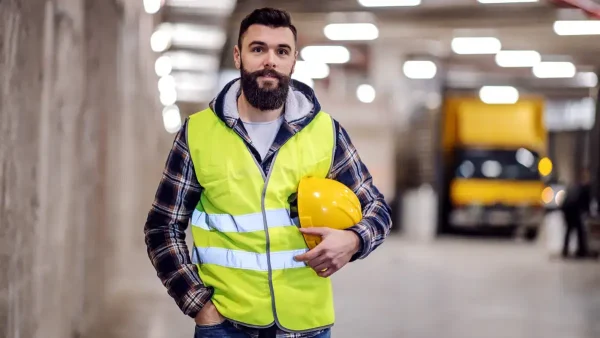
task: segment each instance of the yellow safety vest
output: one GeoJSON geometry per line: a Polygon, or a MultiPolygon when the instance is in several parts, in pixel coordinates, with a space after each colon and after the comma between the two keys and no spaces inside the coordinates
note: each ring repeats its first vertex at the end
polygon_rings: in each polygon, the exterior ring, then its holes
{"type": "Polygon", "coordinates": [[[304,128],[289,139],[274,156],[270,170],[266,176],[240,136],[223,122],[210,108],[190,116],[188,124],[188,143],[197,178],[204,190],[191,220],[194,243],[193,258],[198,267],[201,281],[215,290],[212,300],[221,314],[232,321],[252,327],[266,327],[275,322],[288,331],[304,331],[333,326],[334,312],[331,279],[319,277],[306,263],[294,261],[293,257],[307,251],[307,245],[297,226],[297,220],[291,219],[288,198],[296,192],[300,179],[305,176],[325,178],[330,169],[335,146],[335,133],[331,117],[322,111],[304,128]]]}

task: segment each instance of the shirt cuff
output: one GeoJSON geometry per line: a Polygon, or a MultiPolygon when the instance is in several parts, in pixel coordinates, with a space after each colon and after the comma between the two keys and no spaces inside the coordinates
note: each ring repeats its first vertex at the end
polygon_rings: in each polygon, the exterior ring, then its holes
{"type": "Polygon", "coordinates": [[[199,288],[191,290],[187,293],[185,298],[189,300],[186,302],[190,305],[185,309],[184,313],[190,317],[194,319],[208,301],[211,300],[213,293],[213,288],[203,286],[199,288]]]}
{"type": "Polygon", "coordinates": [[[359,222],[358,224],[347,229],[346,230],[354,232],[357,235],[359,239],[359,248],[357,252],[351,257],[350,262],[352,262],[363,257],[365,248],[367,243],[368,239],[364,233],[365,233],[365,229],[361,225],[359,222]]]}

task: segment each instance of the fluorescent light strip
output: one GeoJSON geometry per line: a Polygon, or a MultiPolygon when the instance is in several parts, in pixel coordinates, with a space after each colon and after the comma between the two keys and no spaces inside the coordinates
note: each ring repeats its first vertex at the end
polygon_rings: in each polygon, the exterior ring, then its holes
{"type": "Polygon", "coordinates": [[[403,71],[406,77],[413,79],[431,79],[435,77],[437,70],[436,64],[431,61],[425,61],[411,60],[405,62],[403,66],[403,71]]]}
{"type": "Polygon", "coordinates": [[[302,49],[300,53],[303,60],[310,62],[323,63],[334,64],[347,63],[350,59],[350,55],[349,51],[346,47],[342,46],[307,46],[302,49]]]}
{"type": "Polygon", "coordinates": [[[421,0],[358,0],[359,4],[365,7],[404,7],[417,6],[421,4],[421,0]]]}
{"type": "Polygon", "coordinates": [[[538,0],[478,0],[479,3],[486,4],[490,4],[509,3],[531,3],[540,1],[538,0]]]}
{"type": "Polygon", "coordinates": [[[517,89],[513,87],[509,86],[483,86],[480,90],[479,94],[480,98],[484,103],[489,104],[513,104],[517,102],[519,98],[519,93],[517,89]]]}
{"type": "Polygon", "coordinates": [[[559,20],[554,23],[553,28],[556,34],[561,36],[578,35],[600,35],[600,20],[559,20]]]}
{"type": "Polygon", "coordinates": [[[496,54],[495,60],[498,66],[503,67],[532,67],[541,62],[541,55],[537,51],[529,50],[504,50],[506,51],[501,51],[496,54]]]}
{"type": "Polygon", "coordinates": [[[329,76],[330,71],[330,67],[326,63],[322,63],[302,61],[297,61],[294,70],[294,74],[302,78],[323,79],[329,76]]]}
{"type": "Polygon", "coordinates": [[[491,37],[457,37],[452,40],[451,45],[453,51],[458,54],[494,54],[498,53],[501,49],[501,42],[497,38],[491,37]]]}
{"type": "Polygon", "coordinates": [[[539,78],[573,78],[576,74],[576,68],[574,64],[570,62],[541,62],[533,67],[532,71],[535,76],[539,78]]]}
{"type": "Polygon", "coordinates": [[[331,24],[327,25],[324,29],[324,33],[327,38],[334,41],[343,40],[373,40],[377,39],[379,35],[379,31],[377,27],[373,24],[369,23],[345,23],[343,24],[331,24]]]}

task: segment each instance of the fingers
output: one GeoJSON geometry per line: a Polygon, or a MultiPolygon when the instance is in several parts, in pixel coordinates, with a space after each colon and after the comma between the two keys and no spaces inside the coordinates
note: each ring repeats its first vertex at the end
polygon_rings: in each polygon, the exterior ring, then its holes
{"type": "Polygon", "coordinates": [[[327,267],[330,263],[330,262],[325,255],[321,255],[313,259],[308,261],[307,264],[308,265],[317,271],[319,271],[319,266],[321,266],[320,268],[321,270],[327,267]]]}
{"type": "Polygon", "coordinates": [[[301,261],[308,262],[316,258],[322,254],[320,253],[324,250],[322,248],[319,244],[318,246],[307,252],[303,254],[295,256],[294,259],[297,261],[301,261]]]}
{"type": "Polygon", "coordinates": [[[311,227],[307,228],[299,228],[300,232],[302,232],[304,234],[316,235],[323,236],[329,233],[332,229],[324,227],[311,227]]]}
{"type": "Polygon", "coordinates": [[[338,257],[339,258],[331,259],[332,260],[326,259],[322,264],[315,266],[315,270],[319,276],[325,278],[329,277],[338,271],[346,264],[343,260],[338,257]]]}
{"type": "Polygon", "coordinates": [[[332,268],[334,267],[330,267],[323,271],[317,271],[317,275],[318,275],[321,277],[325,278],[329,277],[339,270],[340,269],[332,268]]]}
{"type": "Polygon", "coordinates": [[[327,277],[337,271],[341,268],[341,264],[337,263],[337,260],[332,257],[326,253],[324,253],[314,259],[307,262],[307,263],[318,275],[323,277],[327,277]]]}
{"type": "Polygon", "coordinates": [[[319,273],[324,271],[330,267],[330,264],[324,262],[320,264],[313,267],[313,268],[315,271],[315,272],[319,273]]]}

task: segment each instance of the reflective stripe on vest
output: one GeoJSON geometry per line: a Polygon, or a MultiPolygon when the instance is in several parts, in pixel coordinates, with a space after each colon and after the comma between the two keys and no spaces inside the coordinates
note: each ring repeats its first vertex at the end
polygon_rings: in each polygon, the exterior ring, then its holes
{"type": "MultiPolygon", "coordinates": [[[[243,232],[264,231],[264,226],[263,213],[259,212],[250,214],[233,216],[228,214],[208,214],[195,209],[192,215],[191,222],[192,226],[200,227],[205,230],[216,230],[222,232],[243,232]]],[[[269,210],[265,211],[268,227],[291,226],[298,226],[299,222],[298,218],[291,219],[287,209],[278,209],[274,210],[269,210]]]]}
{"type": "MultiPolygon", "coordinates": [[[[267,254],[263,254],[220,248],[201,248],[195,247],[192,256],[192,260],[194,264],[213,264],[225,267],[261,271],[268,271],[268,267],[267,254]]],[[[272,270],[276,270],[307,267],[304,262],[298,262],[294,260],[295,256],[305,253],[308,249],[299,249],[301,250],[284,251],[274,252],[270,254],[270,264],[272,270]]]]}

